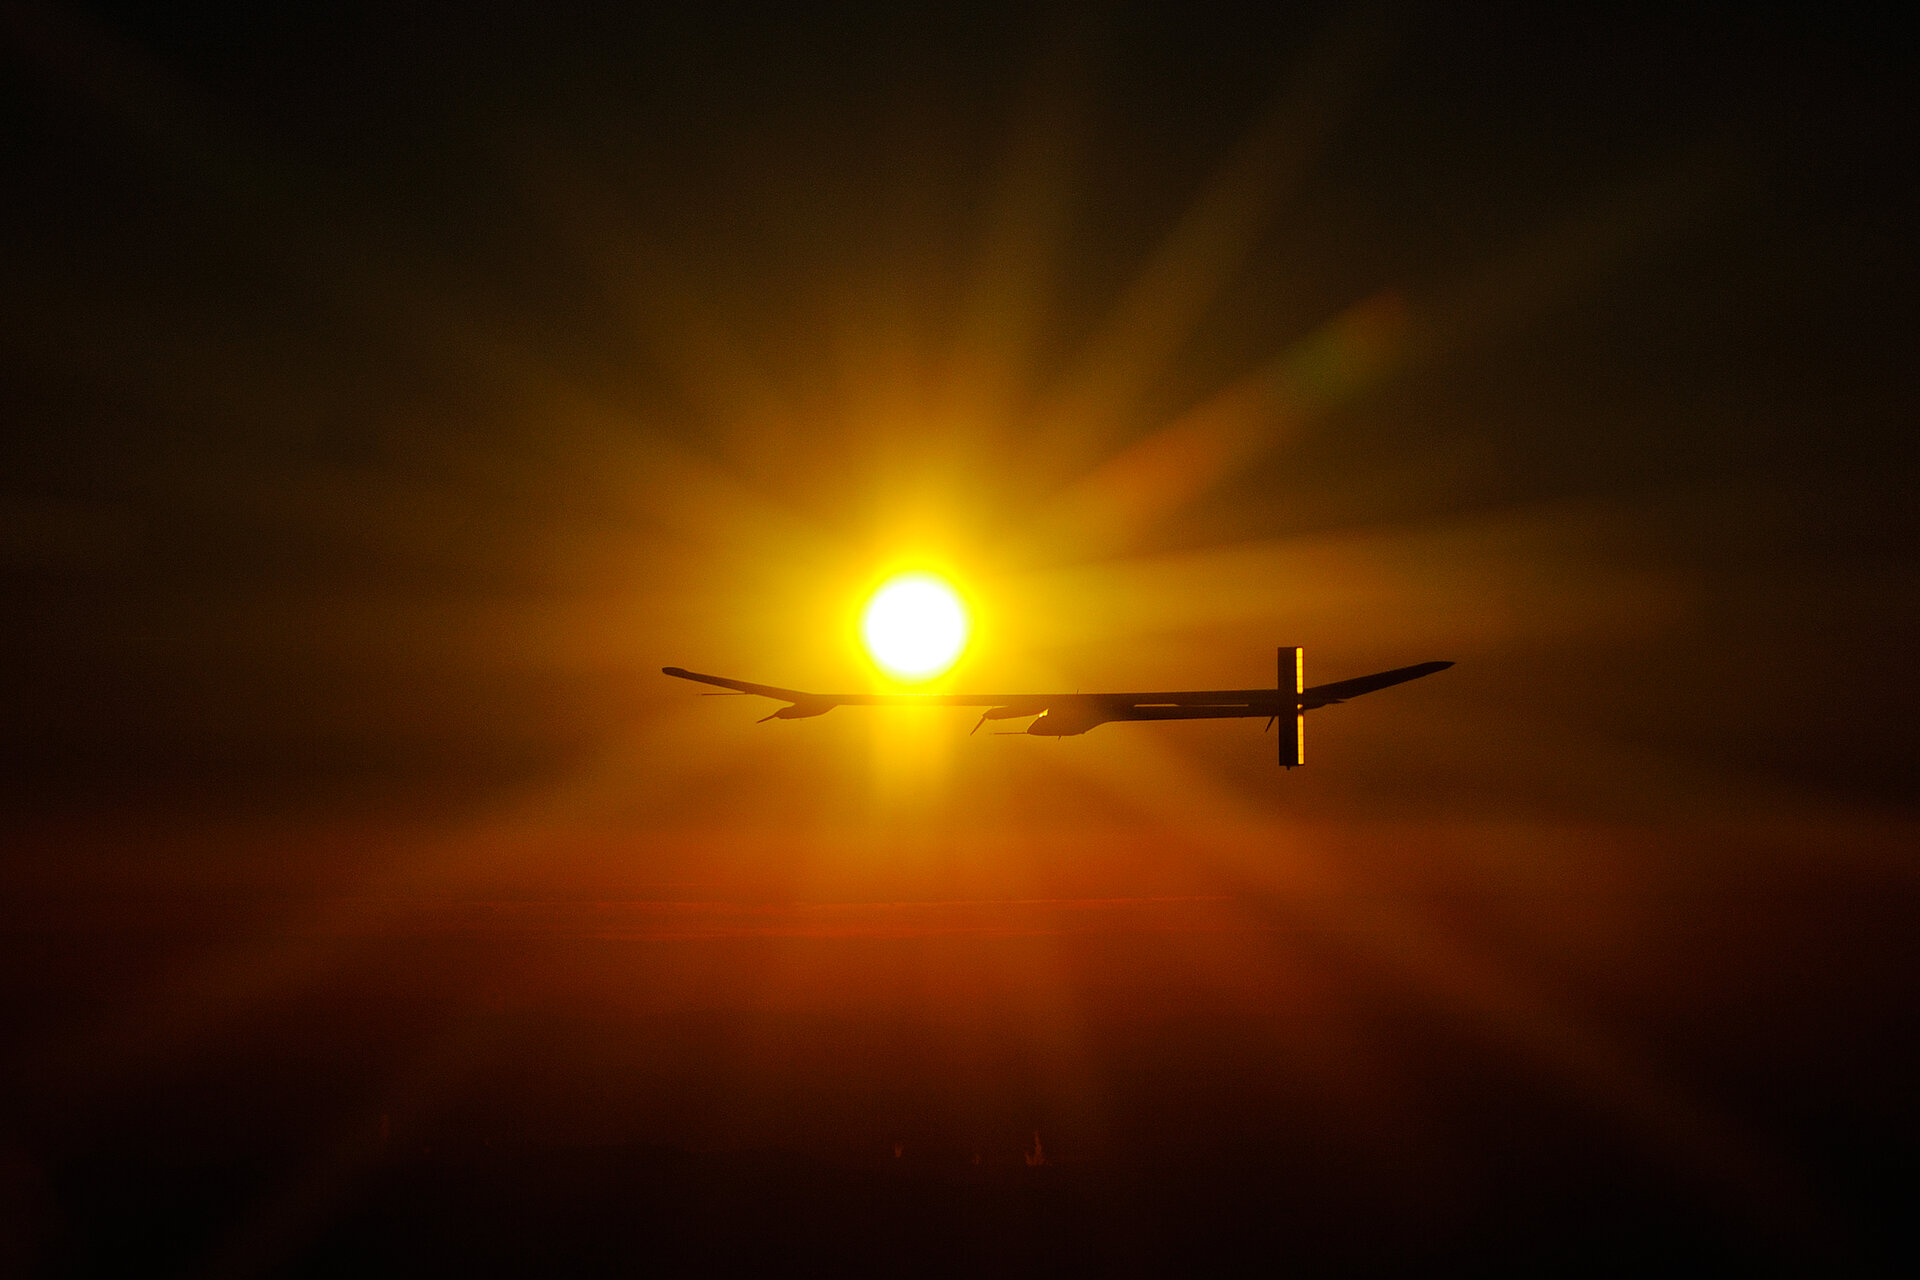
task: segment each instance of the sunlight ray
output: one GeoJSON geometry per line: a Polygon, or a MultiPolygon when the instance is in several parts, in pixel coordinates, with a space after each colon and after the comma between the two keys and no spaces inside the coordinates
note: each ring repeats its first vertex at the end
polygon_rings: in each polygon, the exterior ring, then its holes
{"type": "Polygon", "coordinates": [[[1301,343],[1108,459],[1061,496],[1035,537],[1058,546],[1064,553],[1093,557],[1128,547],[1159,520],[1194,502],[1215,486],[1290,441],[1315,420],[1390,374],[1408,324],[1405,309],[1397,294],[1380,294],[1348,309],[1301,343]]]}
{"type": "Polygon", "coordinates": [[[944,379],[947,413],[972,425],[979,447],[990,450],[1008,445],[1017,407],[1031,392],[1066,251],[1092,95],[1087,57],[1058,55],[1038,61],[1016,114],[1013,137],[983,220],[982,240],[967,286],[944,379]]]}
{"type": "Polygon", "coordinates": [[[1519,1045],[1539,1070],[1630,1126],[1639,1141],[1679,1162],[1749,1219],[1785,1212],[1801,1219],[1813,1211],[1809,1193],[1777,1158],[1742,1132],[1738,1125],[1568,1009],[1549,992],[1479,954],[1409,904],[1356,886],[1304,831],[1277,844],[1278,830],[1247,795],[1224,788],[1157,742],[1135,753],[1086,753],[1070,763],[1102,774],[1116,800],[1135,808],[1144,802],[1154,822],[1170,832],[1206,830],[1200,841],[1210,857],[1273,896],[1284,917],[1309,922],[1447,1010],[1476,1022],[1483,1034],[1519,1045]]]}
{"type": "Polygon", "coordinates": [[[1325,28],[1270,106],[1201,189],[1118,300],[1111,315],[1089,341],[1076,366],[1034,412],[1039,428],[1031,447],[1036,461],[1050,472],[1074,472],[1118,434],[1130,433],[1146,392],[1265,233],[1271,218],[1295,193],[1360,92],[1380,66],[1392,38],[1380,14],[1356,10],[1325,28]]]}
{"type": "Polygon", "coordinates": [[[1414,641],[1450,649],[1527,636],[1645,634],[1686,611],[1691,593],[1684,579],[1636,567],[1630,558],[1608,550],[1630,527],[1627,514],[1597,503],[1569,502],[1421,525],[1377,527],[1054,568],[1010,578],[1002,588],[1011,609],[1024,610],[1026,642],[1040,646],[1085,645],[1162,632],[1199,632],[1260,621],[1340,635],[1349,651],[1376,653],[1386,646],[1414,641]],[[1082,602],[1085,612],[1042,611],[1025,603],[1066,599],[1082,602]]]}

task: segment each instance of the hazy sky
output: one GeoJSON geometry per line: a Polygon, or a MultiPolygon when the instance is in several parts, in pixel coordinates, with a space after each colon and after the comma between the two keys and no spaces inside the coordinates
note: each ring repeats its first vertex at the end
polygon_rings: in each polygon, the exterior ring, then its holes
{"type": "MultiPolygon", "coordinates": [[[[1762,1060],[1796,1037],[1762,1008],[1788,988],[1801,1032],[1843,991],[1868,1002],[1847,1059],[1884,1082],[1900,1071],[1885,1007],[1911,991],[1890,903],[1913,902],[1916,573],[1912,49],[1893,34],[1802,18],[1573,17],[1526,5],[1200,13],[1188,5],[853,10],[548,13],[8,4],[0,31],[0,420],[0,710],[8,909],[61,956],[41,989],[13,989],[15,1070],[43,1083],[110,1043],[123,1064],[67,1096],[76,1118],[144,1086],[151,1063],[244,1043],[294,993],[374,981],[462,1008],[589,1011],[648,1085],[629,1098],[583,1048],[541,1123],[718,1143],[914,1124],[1021,1136],[1041,1110],[1092,1146],[1156,1130],[1111,1100],[1179,1094],[1171,1031],[1135,1058],[1100,1019],[1209,1009],[1194,1036],[1265,1026],[1315,1088],[1422,1112],[1349,1006],[1355,989],[1459,1029],[1755,1205],[1798,1195],[1783,1144],[1742,1130],[1735,1088],[1665,1037],[1719,1018],[1762,1060]],[[1270,682],[1276,645],[1305,645],[1309,684],[1437,658],[1455,669],[1310,718],[1307,768],[1283,774],[1258,721],[1104,727],[1066,742],[967,734],[968,714],[846,711],[789,724],[660,676],[664,664],[811,689],[869,684],[850,619],[877,573],[904,560],[943,566],[975,602],[978,633],[953,682],[999,689],[1241,687],[1270,682]],[[923,1028],[925,1050],[875,1049],[858,1081],[774,1103],[775,1078],[829,1079],[834,1055],[761,1015],[923,1028]],[[693,1085],[703,1032],[635,1048],[645,1018],[727,1010],[738,1079],[693,1085]],[[153,977],[127,937],[182,931],[153,977]],[[985,1025],[1008,1056],[950,1065],[985,1025]]],[[[1289,1093],[1252,1070],[1211,1080],[1193,1116],[1284,1113],[1289,1093]]],[[[362,1071],[431,1114],[434,1072],[362,1071]]]]}

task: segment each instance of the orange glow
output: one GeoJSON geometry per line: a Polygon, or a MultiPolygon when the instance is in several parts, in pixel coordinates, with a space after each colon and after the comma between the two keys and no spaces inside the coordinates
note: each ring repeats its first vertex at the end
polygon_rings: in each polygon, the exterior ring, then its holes
{"type": "MultiPolygon", "coordinates": [[[[1345,45],[1332,45],[1216,162],[1183,145],[1170,173],[1131,175],[1129,154],[1175,153],[1155,130],[1103,144],[1104,107],[1039,68],[1031,108],[953,111],[994,128],[946,156],[914,140],[916,109],[789,139],[767,99],[738,95],[742,151],[692,138],[635,159],[622,132],[500,158],[514,185],[467,236],[399,225],[299,191],[182,92],[174,146],[186,171],[265,181],[220,222],[279,216],[209,280],[255,281],[264,249],[288,255],[235,311],[141,301],[175,274],[161,247],[89,268],[119,292],[96,334],[19,325],[26,360],[91,424],[151,402],[156,423],[205,423],[209,447],[173,449],[167,425],[110,450],[79,428],[71,480],[0,501],[0,567],[26,586],[18,614],[57,622],[15,650],[24,759],[53,761],[0,789],[42,826],[8,836],[17,1008],[50,1011],[33,1080],[81,1080],[116,1115],[190,1050],[231,1037],[332,983],[395,1026],[391,1087],[458,1114],[517,1110],[519,1080],[576,1073],[582,1133],[747,1149],[920,1115],[1060,1168],[1192,1104],[1240,1141],[1238,1106],[1380,1147],[1382,1169],[1432,1159],[1434,1187],[1467,1185],[1436,1151],[1459,1117],[1425,1112],[1428,1023],[1601,1112],[1639,1143],[1765,1203],[1746,1140],[1639,1043],[1713,1005],[1712,962],[1804,989],[1768,913],[1842,853],[1887,881],[1916,882],[1912,815],[1859,815],[1768,770],[1794,598],[1865,610],[1825,660],[1839,671],[1903,628],[1908,562],[1829,580],[1750,561],[1805,499],[1796,471],[1748,530],[1685,480],[1721,449],[1652,456],[1617,367],[1642,339],[1583,292],[1684,211],[1695,177],[1638,184],[1538,229],[1463,187],[1445,198],[1424,179],[1363,217],[1379,167],[1332,154],[1402,115],[1342,116],[1345,45]],[[1304,718],[1105,724],[1081,736],[1028,736],[1010,708],[866,705],[757,724],[782,704],[662,677],[668,663],[797,691],[1046,693],[1305,686],[1297,645],[1313,648],[1316,685],[1436,658],[1459,672],[1314,713],[1315,764],[1302,770],[1304,718]],[[68,991],[93,992],[93,936],[154,920],[207,941],[63,1012],[33,985],[42,912],[82,945],[68,991]],[[607,1028],[599,1043],[548,1053],[555,1027],[607,1028]]],[[[1737,444],[1790,423],[1705,390],[1684,403],[1737,444]]],[[[63,229],[28,292],[73,311],[63,229]]],[[[1754,345],[1700,322],[1689,298],[1656,316],[1716,352],[1754,345]]],[[[126,97],[141,146],[167,147],[166,113],[126,97]]],[[[374,1070],[342,1076],[385,1113],[374,1070]]],[[[1648,366],[1682,386],[1683,349],[1648,366]]],[[[412,170],[383,159],[380,192],[412,170]]]]}

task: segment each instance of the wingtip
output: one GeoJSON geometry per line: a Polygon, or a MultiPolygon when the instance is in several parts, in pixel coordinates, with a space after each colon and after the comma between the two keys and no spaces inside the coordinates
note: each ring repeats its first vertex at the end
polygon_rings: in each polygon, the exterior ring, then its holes
{"type": "Polygon", "coordinates": [[[672,666],[662,667],[662,673],[670,676],[684,678],[688,675],[686,670],[682,668],[672,666]]]}

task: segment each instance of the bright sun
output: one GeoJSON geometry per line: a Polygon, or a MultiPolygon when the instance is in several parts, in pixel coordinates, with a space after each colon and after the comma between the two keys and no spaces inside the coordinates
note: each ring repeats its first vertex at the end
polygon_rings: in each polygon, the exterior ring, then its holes
{"type": "Polygon", "coordinates": [[[969,625],[966,609],[950,585],[930,573],[908,573],[891,578],[877,590],[863,610],[860,631],[869,655],[885,672],[904,680],[926,680],[946,672],[959,657],[968,639],[969,625]]]}

